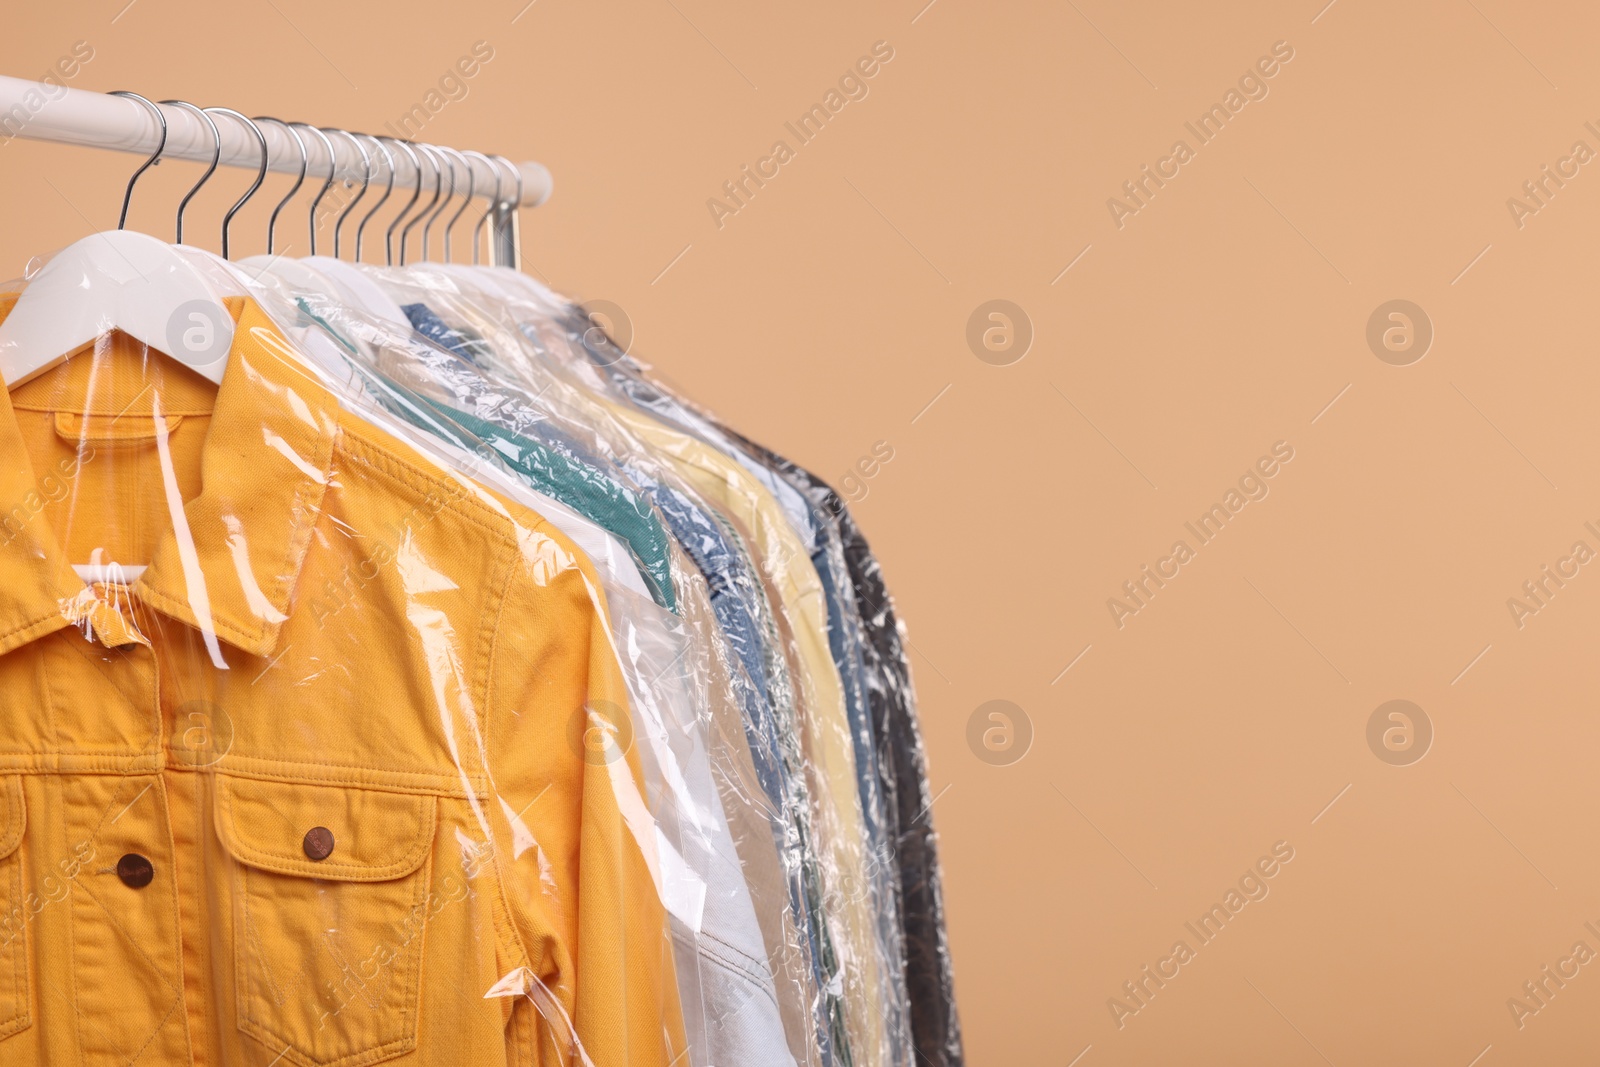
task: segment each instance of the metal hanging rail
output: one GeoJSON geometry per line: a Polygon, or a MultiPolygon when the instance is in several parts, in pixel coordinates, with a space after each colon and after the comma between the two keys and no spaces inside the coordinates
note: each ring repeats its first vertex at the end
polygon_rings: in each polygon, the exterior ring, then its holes
{"type": "MultiPolygon", "coordinates": [[[[160,125],[149,109],[137,100],[0,75],[0,142],[15,138],[106,149],[148,156],[160,145],[160,125]]],[[[516,267],[517,207],[535,207],[549,198],[553,182],[549,170],[537,162],[512,163],[521,181],[521,201],[516,199],[516,180],[510,171],[468,156],[464,160],[473,170],[476,195],[490,200],[498,181],[502,192],[501,202],[492,206],[494,262],[516,267]]],[[[167,137],[163,157],[209,163],[216,148],[210,127],[186,108],[158,105],[167,122],[167,137]]],[[[221,139],[220,164],[254,170],[260,166],[260,147],[253,134],[240,123],[223,115],[216,121],[221,139]]],[[[276,123],[264,122],[258,125],[267,143],[269,170],[297,175],[302,165],[301,147],[276,123]]],[[[359,182],[368,174],[358,152],[346,137],[332,138],[334,178],[359,182]]],[[[318,137],[305,137],[309,176],[325,178],[330,164],[328,149],[318,137]]],[[[393,152],[396,189],[417,183],[417,169],[406,152],[393,152]]],[[[389,181],[386,168],[373,174],[375,180],[389,181]]],[[[425,183],[433,180],[432,171],[424,171],[425,183]]]]}

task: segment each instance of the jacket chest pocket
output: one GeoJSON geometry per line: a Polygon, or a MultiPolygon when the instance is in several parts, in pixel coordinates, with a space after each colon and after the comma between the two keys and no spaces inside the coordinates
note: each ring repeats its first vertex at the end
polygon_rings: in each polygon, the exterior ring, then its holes
{"type": "Polygon", "coordinates": [[[437,815],[435,798],[357,788],[276,783],[218,775],[216,782],[216,825],[219,838],[230,857],[236,1008],[239,1029],[288,1063],[309,1067],[358,1067],[407,1053],[415,1047],[431,853],[437,815]]]}
{"type": "Polygon", "coordinates": [[[27,945],[28,929],[33,918],[47,898],[38,892],[29,893],[25,887],[21,844],[25,825],[25,802],[20,776],[0,776],[0,1041],[25,1029],[31,1024],[31,986],[27,945]]]}

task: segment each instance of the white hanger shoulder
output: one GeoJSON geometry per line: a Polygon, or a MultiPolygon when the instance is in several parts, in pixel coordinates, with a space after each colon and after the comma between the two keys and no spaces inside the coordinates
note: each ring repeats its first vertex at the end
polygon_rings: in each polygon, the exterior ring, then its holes
{"type": "Polygon", "coordinates": [[[355,305],[374,316],[410,331],[413,325],[402,308],[379,284],[352,264],[331,257],[310,256],[303,262],[322,271],[342,287],[355,305]]]}
{"type": "Polygon", "coordinates": [[[113,330],[120,330],[136,340],[175,359],[213,382],[220,383],[234,333],[234,322],[215,287],[195,265],[167,244],[146,234],[120,230],[94,234],[60,250],[31,280],[0,328],[0,377],[13,389],[113,330]]]}
{"type": "Polygon", "coordinates": [[[263,254],[244,258],[237,262],[239,266],[255,273],[258,279],[263,275],[269,275],[280,280],[292,289],[317,293],[335,300],[343,300],[343,294],[326,278],[319,272],[304,265],[301,261],[280,255],[267,255],[263,254]]]}

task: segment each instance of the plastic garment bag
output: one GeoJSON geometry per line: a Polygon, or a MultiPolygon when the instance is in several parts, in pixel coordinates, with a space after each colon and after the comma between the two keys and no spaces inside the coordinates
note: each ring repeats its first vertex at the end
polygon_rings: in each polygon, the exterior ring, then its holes
{"type": "MultiPolygon", "coordinates": [[[[540,340],[536,348],[550,364],[564,364],[575,380],[626,396],[629,401],[725,449],[737,449],[785,479],[811,501],[824,539],[827,560],[814,553],[820,575],[839,595],[829,603],[832,639],[859,626],[860,649],[878,784],[885,824],[874,853],[893,867],[890,889],[900,899],[900,938],[886,930],[891,959],[900,941],[912,1044],[919,1062],[958,1066],[964,1059],[954,991],[931,807],[933,803],[903,638],[878,563],[840,498],[816,477],[715,423],[712,417],[646,375],[646,368],[618,348],[581,312],[544,290],[512,305],[523,331],[540,340]]],[[[496,270],[506,285],[526,292],[542,289],[531,279],[496,270]]],[[[852,726],[861,755],[864,724],[852,708],[852,726]]],[[[835,652],[843,677],[848,673],[836,641],[835,652]]],[[[863,810],[872,810],[870,798],[863,792],[863,810]]]]}
{"type": "Polygon", "coordinates": [[[491,388],[458,351],[403,332],[309,292],[289,294],[303,315],[345,341],[353,362],[364,368],[370,393],[401,420],[492,460],[531,487],[569,505],[636,548],[631,559],[655,600],[632,595],[630,626],[616,638],[636,711],[633,734],[646,772],[648,806],[665,841],[662,891],[670,913],[691,1063],[813,1063],[818,1058],[804,1011],[812,996],[806,981],[805,950],[793,920],[771,822],[779,817],[762,789],[744,731],[731,672],[743,669],[716,656],[715,620],[703,582],[691,581],[692,564],[661,534],[661,519],[623,473],[600,460],[582,440],[581,426],[562,433],[526,396],[491,388]],[[663,592],[652,576],[665,573],[675,586],[663,592]]]}
{"type": "Polygon", "coordinates": [[[931,812],[934,802],[901,629],[878,562],[842,499],[815,475],[723,427],[740,446],[791,480],[829,520],[824,529],[839,551],[829,545],[829,560],[842,560],[849,595],[841,597],[847,631],[859,626],[861,665],[874,742],[875,769],[884,806],[886,851],[880,853],[893,864],[901,930],[898,940],[905,962],[908,1022],[918,1061],[941,1067],[959,1067],[964,1057],[944,915],[943,892],[931,812]]]}
{"type": "MultiPolygon", "coordinates": [[[[842,636],[843,620],[831,625],[816,564],[825,562],[807,542],[818,536],[810,502],[768,468],[718,451],[697,435],[664,423],[610,392],[602,378],[580,385],[594,369],[568,353],[563,374],[560,359],[543,366],[538,358],[544,345],[570,346],[571,334],[561,329],[542,334],[533,322],[540,313],[530,302],[499,301],[494,308],[498,321],[484,321],[484,305],[457,299],[451,284],[429,275],[426,287],[431,312],[444,328],[482,338],[522,336],[521,359],[506,359],[507,340],[478,348],[471,357],[503,377],[522,376],[527,388],[553,407],[565,407],[574,422],[612,428],[615,455],[651,454],[727,515],[735,537],[756,562],[764,584],[768,644],[783,656],[776,693],[789,695],[788,718],[803,748],[794,752],[796,767],[808,776],[822,859],[819,882],[825,893],[814,912],[829,934],[821,940],[819,984],[824,988],[823,1014],[842,1026],[835,1042],[859,1063],[903,1063],[911,1057],[895,910],[894,868],[875,832],[882,827],[882,801],[870,763],[873,742],[861,699],[852,698],[848,715],[840,671],[831,657],[831,643],[842,636]],[[807,527],[801,532],[768,486],[780,485],[805,516],[807,527]],[[864,753],[865,774],[857,774],[857,757],[864,753]],[[870,825],[862,815],[869,809],[876,816],[870,825]]],[[[410,273],[430,275],[426,266],[410,273]]]]}
{"type": "Polygon", "coordinates": [[[965,1061],[945,921],[941,878],[931,812],[935,797],[931,790],[902,630],[877,560],[841,498],[815,475],[715,422],[712,417],[647,373],[647,368],[619,350],[596,330],[581,333],[590,361],[602,369],[613,385],[641,406],[678,423],[707,430],[709,436],[739,450],[776,472],[811,501],[826,541],[827,564],[819,560],[819,573],[835,577],[846,633],[859,629],[861,662],[886,833],[878,853],[894,867],[897,894],[910,1036],[918,1061],[941,1067],[957,1067],[965,1061]]]}
{"type": "MultiPolygon", "coordinates": [[[[797,681],[785,654],[784,624],[772,609],[758,571],[746,562],[749,538],[733,521],[707,505],[676,468],[672,458],[660,456],[608,413],[561,381],[543,380],[528,384],[522,395],[535,397],[564,427],[586,427],[592,434],[589,448],[599,448],[648,490],[671,527],[704,572],[711,590],[718,621],[756,687],[745,691],[746,725],[754,751],[779,750],[783,763],[763,769],[762,781],[776,809],[786,813],[786,825],[773,828],[781,837],[790,880],[791,908],[806,938],[819,997],[813,1007],[821,1053],[847,1063],[851,1045],[845,1033],[843,952],[837,924],[841,901],[854,907],[865,902],[844,893],[839,874],[826,874],[831,858],[818,850],[839,839],[816,832],[818,817],[836,817],[814,809],[797,713],[797,681]],[[836,895],[834,911],[823,904],[829,886],[836,895]]],[[[449,329],[478,339],[470,356],[479,367],[510,366],[525,358],[529,342],[522,332],[494,319],[503,300],[485,309],[425,266],[405,273],[427,278],[419,293],[449,329]]],[[[861,1020],[878,1009],[861,1002],[861,1020]]],[[[516,391],[514,384],[501,377],[504,392],[516,391]]]]}
{"type": "Polygon", "coordinates": [[[610,562],[578,545],[576,512],[557,519],[487,450],[422,439],[377,406],[372,381],[340,394],[331,351],[307,357],[296,307],[230,298],[235,330],[220,386],[118,332],[9,392],[0,410],[0,915],[0,1062],[335,1064],[683,1064],[689,1057],[676,960],[678,927],[704,915],[703,878],[687,856],[720,825],[694,780],[694,744],[671,730],[687,700],[633,681],[640,671],[664,671],[682,648],[643,621],[661,611],[625,550],[610,562]]]}
{"type": "MultiPolygon", "coordinates": [[[[867,886],[873,908],[880,951],[890,965],[881,984],[882,1010],[892,1063],[906,1062],[912,1054],[897,846],[889,821],[878,751],[885,739],[875,733],[868,695],[863,624],[850,583],[836,511],[828,505],[839,503],[830,490],[787,462],[722,428],[701,412],[646,379],[632,360],[619,360],[603,367],[612,385],[635,406],[704,441],[759,476],[764,484],[779,483],[785,491],[779,497],[795,531],[807,548],[826,603],[829,650],[840,679],[855,762],[856,784],[864,824],[867,886]]],[[[603,351],[591,344],[586,350],[604,357],[603,351]]]]}

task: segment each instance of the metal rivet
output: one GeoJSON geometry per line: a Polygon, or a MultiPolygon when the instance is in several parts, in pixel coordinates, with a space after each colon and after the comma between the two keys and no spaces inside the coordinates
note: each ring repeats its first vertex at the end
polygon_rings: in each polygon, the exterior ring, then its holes
{"type": "Polygon", "coordinates": [[[125,885],[131,888],[140,889],[150,884],[154,875],[153,865],[149,859],[139,854],[130,853],[121,857],[117,864],[116,871],[119,878],[125,885]]]}
{"type": "Polygon", "coordinates": [[[320,861],[325,859],[333,853],[335,841],[332,832],[326,828],[318,826],[311,829],[305,834],[303,841],[303,848],[306,855],[314,861],[320,861]]]}

